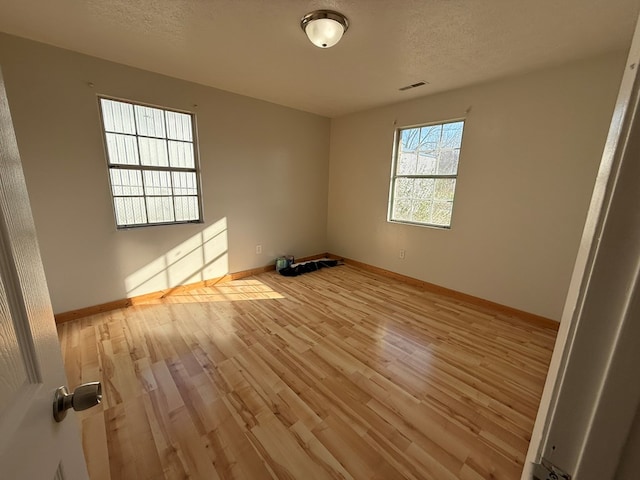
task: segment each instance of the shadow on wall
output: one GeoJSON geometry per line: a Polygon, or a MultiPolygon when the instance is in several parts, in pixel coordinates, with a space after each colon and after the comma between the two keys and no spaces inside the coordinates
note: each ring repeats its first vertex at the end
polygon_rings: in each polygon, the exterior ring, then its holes
{"type": "Polygon", "coordinates": [[[178,286],[221,277],[229,273],[228,258],[227,219],[225,217],[180,244],[125,278],[125,286],[128,298],[159,291],[170,289],[178,286]]]}

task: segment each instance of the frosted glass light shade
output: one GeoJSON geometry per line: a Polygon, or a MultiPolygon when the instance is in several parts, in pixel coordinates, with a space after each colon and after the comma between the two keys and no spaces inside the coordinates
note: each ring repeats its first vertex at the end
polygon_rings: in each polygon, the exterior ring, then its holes
{"type": "Polygon", "coordinates": [[[339,42],[343,35],[344,30],[341,24],[334,20],[325,18],[312,21],[307,25],[305,31],[310,41],[319,48],[328,48],[333,46],[339,42]]]}
{"type": "Polygon", "coordinates": [[[325,10],[319,10],[308,14],[303,17],[301,21],[301,26],[312,43],[320,48],[330,48],[338,43],[348,28],[348,20],[342,15],[336,12],[325,10]]]}

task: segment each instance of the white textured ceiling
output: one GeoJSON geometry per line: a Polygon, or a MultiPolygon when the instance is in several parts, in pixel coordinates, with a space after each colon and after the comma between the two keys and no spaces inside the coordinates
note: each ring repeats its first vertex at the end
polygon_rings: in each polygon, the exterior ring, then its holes
{"type": "Polygon", "coordinates": [[[0,0],[0,30],[90,55],[331,117],[475,83],[554,64],[628,47],[636,21],[640,0],[329,0],[323,1],[277,0],[0,0]],[[317,49],[307,40],[298,24],[302,15],[319,8],[335,9],[348,17],[351,26],[339,44],[331,49],[317,49]],[[397,88],[420,81],[430,82],[425,86],[401,93],[397,88]]]}

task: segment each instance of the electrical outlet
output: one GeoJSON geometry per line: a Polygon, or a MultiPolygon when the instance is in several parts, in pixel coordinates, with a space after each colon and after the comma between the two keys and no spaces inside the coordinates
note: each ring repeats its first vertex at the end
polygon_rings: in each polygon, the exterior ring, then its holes
{"type": "Polygon", "coordinates": [[[401,259],[405,259],[405,253],[406,253],[404,249],[401,249],[399,253],[399,258],[401,259]]]}
{"type": "Polygon", "coordinates": [[[255,250],[257,255],[258,254],[262,254],[262,246],[261,244],[257,244],[255,250]]]}

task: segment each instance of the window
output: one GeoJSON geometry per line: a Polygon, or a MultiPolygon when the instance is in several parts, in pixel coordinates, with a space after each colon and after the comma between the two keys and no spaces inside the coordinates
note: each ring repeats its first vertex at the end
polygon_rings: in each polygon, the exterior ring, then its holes
{"type": "Polygon", "coordinates": [[[439,227],[450,228],[464,121],[452,122],[399,129],[397,132],[390,192],[390,205],[388,217],[389,221],[439,227]]]}
{"type": "Polygon", "coordinates": [[[201,207],[196,159],[195,137],[193,115],[185,113],[104,98],[100,98],[100,103],[112,195],[117,228],[162,224],[201,222],[201,207]]]}

